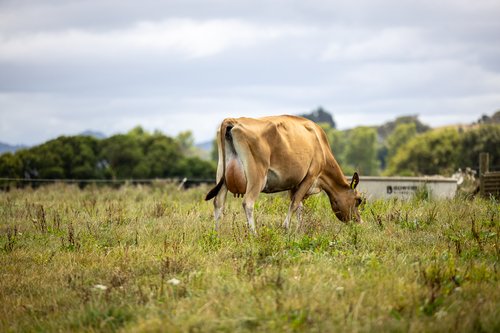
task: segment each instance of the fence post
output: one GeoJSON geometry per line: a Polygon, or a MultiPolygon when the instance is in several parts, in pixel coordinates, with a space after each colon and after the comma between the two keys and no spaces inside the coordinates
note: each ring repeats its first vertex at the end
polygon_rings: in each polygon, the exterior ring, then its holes
{"type": "Polygon", "coordinates": [[[480,166],[480,176],[484,175],[485,173],[489,172],[489,155],[490,154],[482,152],[484,153],[480,153],[480,162],[479,160],[480,166]]]}
{"type": "Polygon", "coordinates": [[[479,163],[480,171],[479,169],[480,183],[480,193],[483,197],[485,194],[485,179],[484,175],[489,172],[489,155],[490,154],[482,152],[484,153],[480,153],[479,159],[479,163]]]}

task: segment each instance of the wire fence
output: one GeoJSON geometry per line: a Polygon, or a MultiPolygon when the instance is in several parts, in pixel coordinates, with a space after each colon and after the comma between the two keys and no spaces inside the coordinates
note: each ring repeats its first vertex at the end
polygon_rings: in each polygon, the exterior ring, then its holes
{"type": "Polygon", "coordinates": [[[7,190],[13,187],[15,188],[28,186],[33,187],[37,187],[44,184],[58,183],[73,184],[83,187],[93,184],[98,185],[120,186],[125,185],[141,185],[164,184],[176,184],[180,190],[198,186],[205,184],[211,184],[215,183],[215,179],[191,179],[186,177],[184,178],[165,178],[143,179],[47,179],[39,178],[35,179],[31,178],[4,178],[0,177],[0,189],[7,190]]]}

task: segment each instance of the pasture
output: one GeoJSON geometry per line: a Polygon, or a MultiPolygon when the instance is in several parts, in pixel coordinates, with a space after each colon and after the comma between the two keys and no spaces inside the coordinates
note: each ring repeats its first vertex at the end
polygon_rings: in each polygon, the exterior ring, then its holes
{"type": "Polygon", "coordinates": [[[157,184],[150,186],[124,186],[120,188],[89,186],[82,190],[76,186],[59,184],[0,193],[0,332],[40,331],[141,332],[248,332],[253,331],[380,332],[500,332],[499,240],[500,224],[500,206],[498,201],[478,198],[435,201],[427,199],[424,193],[410,201],[377,201],[366,203],[361,210],[364,224],[345,224],[335,219],[325,195],[312,197],[306,201],[302,224],[298,228],[295,217],[288,233],[280,227],[286,214],[289,201],[286,195],[260,195],[255,208],[258,236],[249,235],[240,200],[228,196],[226,212],[219,234],[213,233],[212,202],[202,201],[209,187],[180,191],[172,184],[157,184]]]}

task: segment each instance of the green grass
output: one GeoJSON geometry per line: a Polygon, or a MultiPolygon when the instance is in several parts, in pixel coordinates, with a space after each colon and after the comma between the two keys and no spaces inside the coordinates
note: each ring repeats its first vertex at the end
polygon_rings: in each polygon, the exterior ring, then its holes
{"type": "Polygon", "coordinates": [[[157,184],[151,187],[125,186],[119,189],[55,185],[0,193],[0,331],[169,332],[251,331],[384,332],[500,332],[499,238],[500,208],[498,201],[484,199],[435,201],[420,198],[410,201],[377,201],[366,204],[362,210],[364,225],[343,224],[334,217],[324,195],[308,199],[301,226],[294,219],[291,232],[287,233],[280,226],[286,214],[288,200],[286,195],[261,195],[256,206],[257,237],[248,233],[240,199],[228,198],[228,205],[219,235],[213,232],[212,203],[202,201],[207,188],[180,191],[174,186],[157,184]],[[181,282],[176,285],[171,282],[174,278],[181,282]]]}

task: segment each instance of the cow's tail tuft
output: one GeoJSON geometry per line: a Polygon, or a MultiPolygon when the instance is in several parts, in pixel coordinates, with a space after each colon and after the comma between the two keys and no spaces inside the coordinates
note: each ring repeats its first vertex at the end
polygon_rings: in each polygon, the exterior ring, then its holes
{"type": "Polygon", "coordinates": [[[219,192],[224,182],[224,177],[221,178],[221,179],[215,187],[209,191],[205,198],[206,201],[210,200],[216,196],[219,192]]]}

